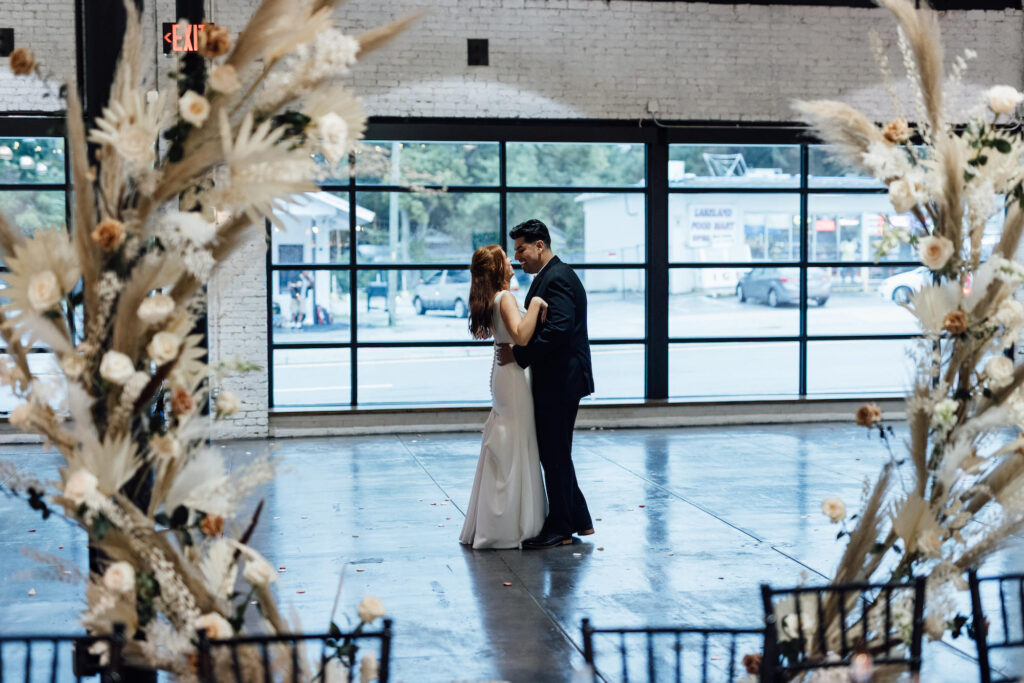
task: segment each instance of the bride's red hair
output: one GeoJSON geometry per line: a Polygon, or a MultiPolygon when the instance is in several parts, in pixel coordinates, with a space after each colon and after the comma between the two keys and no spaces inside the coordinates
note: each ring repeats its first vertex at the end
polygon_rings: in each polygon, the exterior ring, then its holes
{"type": "Polygon", "coordinates": [[[506,255],[499,245],[488,245],[477,249],[473,255],[470,269],[472,278],[469,297],[469,329],[474,339],[485,339],[491,337],[493,333],[491,326],[493,301],[498,292],[504,289],[505,281],[506,255]]]}

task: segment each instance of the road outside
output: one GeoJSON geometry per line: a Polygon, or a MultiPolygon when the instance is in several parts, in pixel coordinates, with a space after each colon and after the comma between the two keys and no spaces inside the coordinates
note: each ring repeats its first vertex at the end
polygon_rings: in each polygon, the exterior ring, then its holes
{"type": "MultiPolygon", "coordinates": [[[[359,404],[489,402],[490,347],[359,349],[359,404]]],[[[794,395],[798,390],[798,344],[758,342],[725,343],[712,341],[670,346],[670,393],[673,398],[751,397],[794,395]]],[[[814,394],[849,394],[899,392],[908,387],[910,364],[905,353],[913,341],[813,341],[808,348],[808,392],[814,394]]],[[[741,304],[734,296],[717,297],[689,294],[670,296],[670,334],[675,337],[788,336],[798,334],[799,311],[796,306],[771,307],[749,301],[741,304]]],[[[351,372],[349,351],[342,349],[332,351],[288,350],[275,352],[274,405],[348,404],[350,397],[351,372]]],[[[916,321],[908,311],[873,292],[837,290],[824,307],[809,306],[807,327],[811,335],[903,333],[916,333],[916,321]]],[[[359,341],[468,340],[465,320],[445,311],[416,315],[409,300],[397,298],[395,324],[389,327],[387,310],[360,308],[359,341]]],[[[593,399],[642,399],[645,362],[642,344],[592,346],[597,391],[593,399]]],[[[592,339],[620,339],[641,338],[645,327],[643,293],[590,295],[589,326],[592,339]]],[[[334,325],[332,329],[275,330],[275,341],[320,341],[348,339],[348,326],[334,325]]]]}

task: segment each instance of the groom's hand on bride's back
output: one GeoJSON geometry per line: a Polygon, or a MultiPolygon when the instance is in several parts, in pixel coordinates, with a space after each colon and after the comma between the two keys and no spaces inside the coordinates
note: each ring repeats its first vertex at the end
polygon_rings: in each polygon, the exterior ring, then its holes
{"type": "Polygon", "coordinates": [[[501,366],[507,365],[516,361],[510,344],[500,344],[496,346],[497,363],[501,366]]]}

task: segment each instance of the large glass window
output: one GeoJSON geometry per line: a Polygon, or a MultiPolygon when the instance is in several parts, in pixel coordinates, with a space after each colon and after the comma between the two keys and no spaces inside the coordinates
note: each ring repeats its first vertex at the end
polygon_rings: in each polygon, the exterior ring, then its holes
{"type": "MultiPolygon", "coordinates": [[[[686,400],[892,394],[902,390],[902,374],[895,369],[918,331],[914,317],[901,305],[929,279],[907,244],[877,254],[885,225],[913,228],[914,216],[894,213],[882,183],[843,168],[826,146],[807,143],[804,130],[781,128],[654,129],[600,124],[421,123],[371,124],[371,138],[341,167],[349,176],[332,179],[283,210],[269,240],[269,308],[272,316],[273,404],[277,406],[455,404],[488,402],[491,341],[470,339],[468,324],[471,254],[482,245],[500,244],[512,252],[511,229],[522,221],[538,217],[550,227],[554,251],[574,268],[588,294],[588,315],[597,401],[686,400]]],[[[533,278],[517,268],[511,287],[522,304],[533,278]]],[[[999,233],[996,216],[983,237],[983,257],[990,253],[999,233]]]]}
{"type": "MultiPolygon", "coordinates": [[[[60,123],[43,119],[14,119],[0,119],[0,210],[16,229],[27,235],[40,230],[65,230],[67,221],[67,195],[64,138],[52,132],[44,134],[21,134],[35,130],[55,128],[60,123]]],[[[29,357],[29,363],[35,375],[54,386],[52,405],[59,412],[66,411],[66,387],[55,357],[42,342],[36,342],[29,357]]],[[[0,412],[11,412],[19,402],[6,386],[0,393],[0,412]]],[[[6,271],[6,267],[0,264],[0,271],[6,271]]]]}
{"type": "MultiPolygon", "coordinates": [[[[470,286],[469,262],[477,247],[502,243],[511,254],[510,228],[527,219],[540,218],[550,227],[555,253],[573,266],[588,294],[588,315],[598,399],[642,399],[645,393],[646,267],[647,206],[645,145],[632,143],[473,142],[378,140],[365,143],[350,161],[351,178],[326,182],[321,190],[298,197],[281,212],[271,233],[269,261],[269,306],[272,312],[273,406],[451,404],[488,402],[492,342],[471,339],[467,320],[470,286]]],[[[510,287],[522,304],[533,277],[517,268],[510,287]]]]}

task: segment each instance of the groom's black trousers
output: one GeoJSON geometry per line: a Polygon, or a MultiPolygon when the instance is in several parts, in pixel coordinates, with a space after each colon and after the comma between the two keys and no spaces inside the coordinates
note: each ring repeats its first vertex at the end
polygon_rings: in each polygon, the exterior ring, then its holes
{"type": "Polygon", "coordinates": [[[565,536],[591,529],[593,525],[585,499],[578,485],[571,456],[573,433],[580,400],[562,402],[545,400],[535,395],[535,418],[540,458],[544,471],[549,510],[542,533],[554,533],[565,536]]]}

